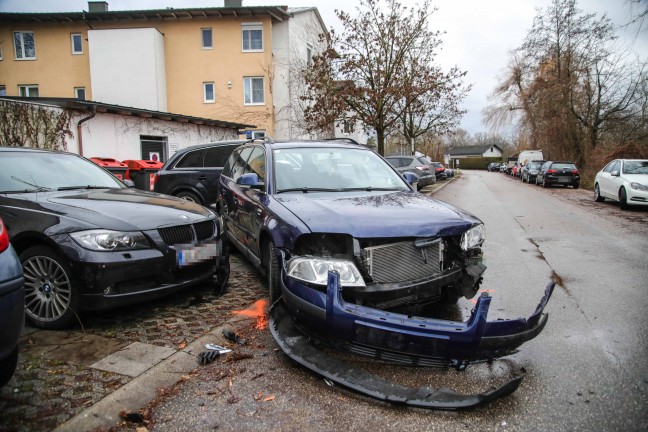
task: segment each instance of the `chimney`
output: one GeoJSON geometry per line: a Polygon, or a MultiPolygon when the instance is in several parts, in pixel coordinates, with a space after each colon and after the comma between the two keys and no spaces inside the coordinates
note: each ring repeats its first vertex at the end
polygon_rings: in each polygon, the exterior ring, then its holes
{"type": "Polygon", "coordinates": [[[242,0],[225,0],[224,3],[224,7],[229,8],[233,8],[242,7],[242,0]]]}
{"type": "Polygon", "coordinates": [[[88,1],[88,4],[89,12],[93,13],[94,12],[108,12],[108,2],[104,1],[88,1]]]}

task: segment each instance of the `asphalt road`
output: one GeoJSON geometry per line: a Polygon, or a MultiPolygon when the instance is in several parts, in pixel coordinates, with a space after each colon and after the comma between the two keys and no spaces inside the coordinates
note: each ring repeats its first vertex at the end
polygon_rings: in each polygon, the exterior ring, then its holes
{"type": "MultiPolygon", "coordinates": [[[[590,191],[556,188],[546,189],[521,183],[503,174],[465,171],[462,176],[433,195],[472,212],[485,222],[488,235],[483,254],[488,267],[482,287],[493,295],[490,318],[528,316],[535,308],[547,283],[554,279],[559,284],[545,311],[549,313],[549,323],[541,335],[521,347],[521,352],[489,365],[473,365],[463,372],[429,370],[363,365],[388,378],[411,385],[448,386],[462,392],[485,391],[513,374],[526,373],[519,390],[486,406],[468,412],[443,412],[403,408],[381,403],[330,385],[294,364],[279,351],[267,329],[259,331],[251,325],[241,331],[248,341],[231,355],[197,369],[147,407],[148,429],[167,431],[180,430],[340,430],[355,431],[378,430],[511,430],[520,431],[553,430],[648,431],[648,318],[647,278],[648,274],[648,209],[623,212],[613,203],[594,203],[590,191]]],[[[464,299],[456,307],[439,312],[460,320],[467,316],[473,304],[464,299]]]]}

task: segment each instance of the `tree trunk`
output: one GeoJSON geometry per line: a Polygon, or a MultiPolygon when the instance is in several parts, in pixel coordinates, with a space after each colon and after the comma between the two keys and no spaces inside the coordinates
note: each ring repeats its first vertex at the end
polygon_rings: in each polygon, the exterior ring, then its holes
{"type": "Polygon", "coordinates": [[[385,133],[384,129],[376,129],[377,139],[378,148],[378,152],[381,156],[385,156],[385,133]]]}

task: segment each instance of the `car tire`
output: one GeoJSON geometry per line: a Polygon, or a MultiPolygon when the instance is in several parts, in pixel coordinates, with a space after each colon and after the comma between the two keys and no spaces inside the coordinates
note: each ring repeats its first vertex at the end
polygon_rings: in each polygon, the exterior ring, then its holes
{"type": "Polygon", "coordinates": [[[279,276],[280,272],[275,246],[271,240],[267,240],[264,244],[264,256],[263,258],[266,271],[269,299],[270,305],[274,304],[281,296],[279,284],[279,276]]]}
{"type": "Polygon", "coordinates": [[[78,300],[78,290],[67,261],[51,248],[44,246],[35,246],[27,249],[20,254],[20,258],[25,280],[25,310],[27,320],[37,328],[46,329],[59,329],[67,327],[77,318],[78,300]]]}
{"type": "Polygon", "coordinates": [[[4,359],[0,359],[0,388],[7,384],[13,375],[15,371],[17,365],[18,357],[18,347],[16,346],[12,352],[6,357],[4,359]]]}
{"type": "Polygon", "coordinates": [[[549,186],[546,182],[544,177],[542,181],[542,186],[543,188],[547,188],[549,186]]]}
{"type": "Polygon", "coordinates": [[[227,283],[229,279],[230,273],[230,267],[229,250],[230,244],[228,239],[224,238],[222,240],[222,256],[218,258],[218,267],[216,271],[215,279],[214,284],[214,290],[215,294],[224,294],[227,290],[227,283]]]}
{"type": "Polygon", "coordinates": [[[573,189],[579,189],[579,184],[578,183],[573,185],[573,189]]]}
{"type": "Polygon", "coordinates": [[[624,187],[622,187],[619,192],[619,197],[620,209],[625,210],[629,209],[629,206],[627,202],[627,195],[626,191],[624,187]]]}
{"type": "Polygon", "coordinates": [[[594,198],[596,202],[602,202],[606,199],[600,195],[600,189],[598,184],[599,183],[595,184],[594,198]]]}
{"type": "Polygon", "coordinates": [[[188,201],[203,205],[202,204],[202,200],[195,194],[191,192],[185,191],[180,191],[182,192],[178,192],[175,196],[178,198],[188,201]]]}

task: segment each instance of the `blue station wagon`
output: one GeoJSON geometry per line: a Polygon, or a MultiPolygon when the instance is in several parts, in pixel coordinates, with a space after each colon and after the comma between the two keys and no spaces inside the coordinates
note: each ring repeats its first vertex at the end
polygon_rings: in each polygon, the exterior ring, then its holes
{"type": "Polygon", "coordinates": [[[385,359],[393,354],[408,364],[430,364],[463,365],[473,361],[488,360],[509,354],[523,343],[539,334],[546,323],[547,315],[542,313],[554,287],[551,283],[533,315],[526,319],[486,321],[491,298],[485,292],[479,298],[471,317],[464,323],[417,316],[420,306],[436,302],[455,302],[462,297],[470,299],[476,295],[486,268],[482,261],[481,247],[484,240],[484,225],[478,218],[454,206],[417,192],[390,164],[366,146],[337,141],[275,143],[267,140],[247,144],[235,150],[222,171],[219,187],[219,204],[229,240],[267,277],[271,304],[271,321],[291,316],[302,331],[321,337],[348,351],[385,359]]]}

